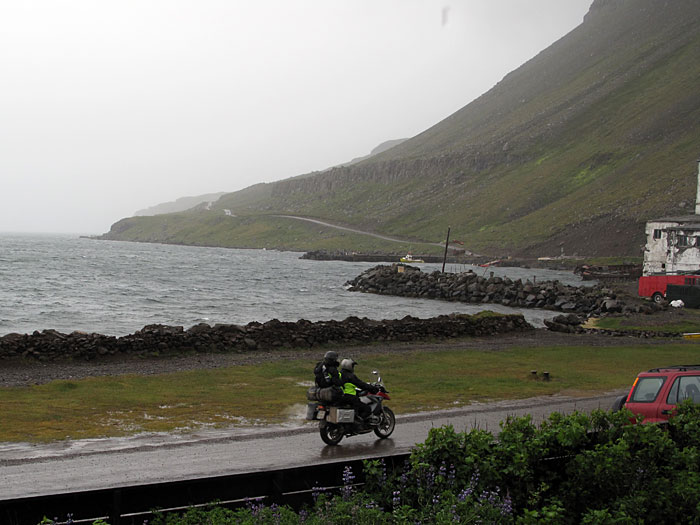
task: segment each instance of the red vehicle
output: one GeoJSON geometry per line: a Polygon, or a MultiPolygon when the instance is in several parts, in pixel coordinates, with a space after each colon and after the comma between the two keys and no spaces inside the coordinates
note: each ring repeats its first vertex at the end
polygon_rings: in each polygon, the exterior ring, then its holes
{"type": "Polygon", "coordinates": [[[683,285],[700,285],[700,276],[693,274],[660,274],[656,275],[643,276],[639,278],[638,287],[638,296],[650,298],[655,302],[659,303],[665,298],[668,284],[683,285]]]}
{"type": "Polygon", "coordinates": [[[613,405],[613,410],[618,410],[624,407],[628,409],[633,413],[643,415],[643,423],[660,422],[666,422],[673,414],[677,404],[687,399],[691,399],[694,403],[700,403],[700,365],[676,365],[667,367],[651,369],[638,375],[628,395],[618,398],[613,405]]]}

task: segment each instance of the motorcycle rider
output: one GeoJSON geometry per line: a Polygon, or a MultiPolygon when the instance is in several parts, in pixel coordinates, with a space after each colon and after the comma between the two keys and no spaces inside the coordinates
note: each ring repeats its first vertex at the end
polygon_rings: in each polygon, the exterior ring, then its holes
{"type": "Polygon", "coordinates": [[[338,369],[339,363],[338,359],[339,359],[338,353],[334,351],[327,351],[322,361],[318,362],[314,369],[316,387],[323,388],[335,385],[342,389],[343,385],[338,369]]]}
{"type": "Polygon", "coordinates": [[[343,394],[341,401],[350,405],[357,411],[358,416],[362,419],[367,419],[370,414],[371,408],[366,404],[361,402],[357,395],[357,388],[368,391],[372,393],[377,393],[380,389],[373,385],[366,383],[358,378],[354,372],[354,368],[357,363],[352,358],[346,358],[341,361],[340,366],[340,377],[342,382],[343,394]]]}

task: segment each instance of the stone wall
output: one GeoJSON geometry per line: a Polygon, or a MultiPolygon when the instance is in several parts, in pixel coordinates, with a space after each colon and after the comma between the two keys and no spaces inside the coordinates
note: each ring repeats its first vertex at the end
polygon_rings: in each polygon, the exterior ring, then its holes
{"type": "MultiPolygon", "coordinates": [[[[578,287],[565,285],[557,281],[532,282],[492,276],[485,278],[471,271],[456,274],[439,272],[425,273],[414,267],[395,264],[377,266],[366,271],[346,284],[351,291],[474,303],[494,303],[516,308],[539,308],[588,316],[629,311],[630,307],[616,297],[609,289],[599,286],[578,287]]],[[[634,311],[645,308],[651,310],[653,306],[634,306],[634,311]]]]}
{"type": "Polygon", "coordinates": [[[302,348],[325,344],[340,344],[347,345],[387,341],[411,341],[488,335],[533,329],[521,315],[477,315],[452,314],[428,319],[420,319],[408,316],[402,319],[377,321],[364,318],[350,317],[342,321],[311,322],[306,320],[294,322],[269,321],[263,324],[254,322],[244,326],[219,324],[212,326],[204,323],[196,325],[186,330],[180,326],[148,325],[133,334],[120,337],[74,332],[66,334],[51,330],[36,331],[31,334],[9,334],[0,338],[0,359],[22,358],[49,361],[61,359],[88,359],[127,354],[149,356],[199,352],[245,352],[279,347],[302,348]]]}

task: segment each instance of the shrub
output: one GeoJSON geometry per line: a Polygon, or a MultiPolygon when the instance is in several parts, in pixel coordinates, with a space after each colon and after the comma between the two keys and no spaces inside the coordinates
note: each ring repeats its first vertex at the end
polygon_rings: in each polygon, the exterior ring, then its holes
{"type": "Polygon", "coordinates": [[[452,426],[431,429],[425,442],[417,446],[403,467],[389,474],[382,460],[364,461],[364,487],[359,489],[350,466],[343,473],[343,485],[337,493],[314,491],[314,504],[297,512],[285,506],[265,506],[259,501],[252,501],[242,509],[191,509],[181,515],[159,515],[151,522],[156,525],[298,524],[382,524],[467,522],[517,524],[565,523],[606,524],[655,522],[700,524],[700,405],[682,404],[667,426],[631,424],[635,416],[625,410],[616,413],[596,411],[590,414],[552,415],[537,428],[528,417],[510,418],[503,422],[498,441],[486,431],[456,432],[452,426]]]}

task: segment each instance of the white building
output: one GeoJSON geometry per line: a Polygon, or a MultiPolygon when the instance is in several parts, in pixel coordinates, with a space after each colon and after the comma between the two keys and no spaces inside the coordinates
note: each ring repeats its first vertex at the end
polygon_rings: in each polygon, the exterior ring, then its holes
{"type": "Polygon", "coordinates": [[[644,252],[643,275],[692,273],[700,271],[700,161],[698,161],[698,184],[695,211],[692,215],[662,218],[647,222],[645,231],[647,239],[644,252]]]}

